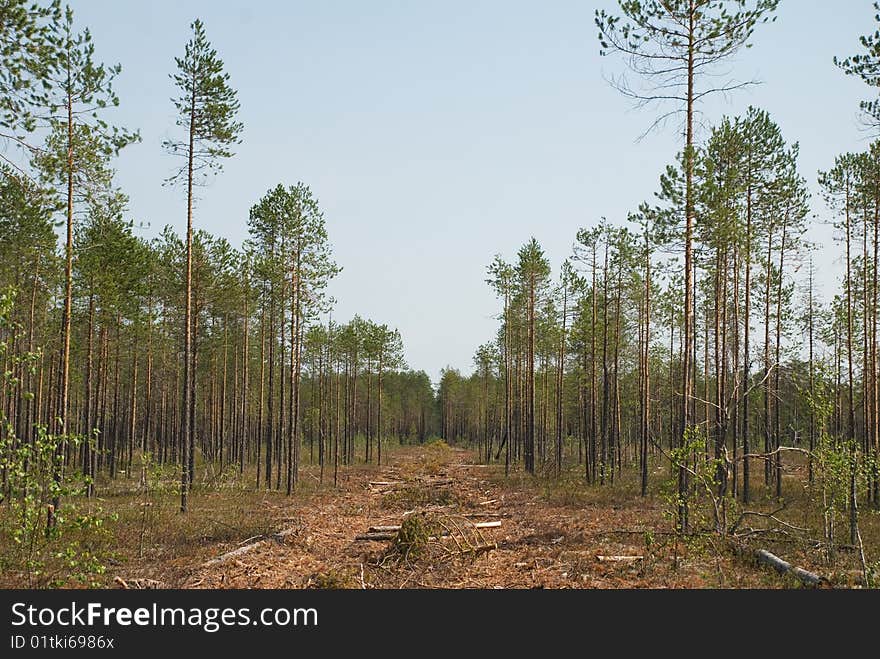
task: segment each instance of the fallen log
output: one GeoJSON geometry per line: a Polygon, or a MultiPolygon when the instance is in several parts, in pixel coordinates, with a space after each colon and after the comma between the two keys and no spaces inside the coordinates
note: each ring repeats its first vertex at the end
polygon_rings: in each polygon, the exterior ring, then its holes
{"type": "Polygon", "coordinates": [[[815,587],[827,582],[826,578],[798,567],[794,566],[764,549],[759,549],[754,553],[758,562],[769,566],[773,568],[781,574],[791,573],[804,584],[815,587]]]}
{"type": "Polygon", "coordinates": [[[509,518],[512,516],[511,513],[498,512],[478,512],[474,513],[463,513],[458,516],[469,519],[476,518],[485,518],[490,517],[494,518],[498,517],[505,518],[509,518]]]}
{"type": "Polygon", "coordinates": [[[595,537],[598,536],[618,534],[625,535],[643,535],[647,534],[658,535],[679,535],[677,531],[673,531],[650,529],[609,529],[591,534],[595,537]]]}
{"type": "Polygon", "coordinates": [[[624,555],[597,555],[596,558],[599,562],[614,562],[627,563],[639,561],[644,559],[644,556],[638,555],[634,556],[624,555]]]}
{"type": "Polygon", "coordinates": [[[370,532],[358,535],[355,537],[355,541],[380,541],[393,540],[398,535],[397,532],[370,532]]]}
{"type": "Polygon", "coordinates": [[[497,528],[501,527],[503,523],[499,520],[495,520],[497,521],[483,522],[474,524],[474,528],[480,529],[497,528]]]}
{"type": "Polygon", "coordinates": [[[262,545],[265,544],[266,540],[261,540],[228,552],[205,562],[201,567],[208,567],[222,563],[245,554],[262,545]]]}
{"type": "MultiPolygon", "coordinates": [[[[368,527],[368,534],[385,534],[398,531],[401,529],[401,525],[378,525],[368,527]]],[[[496,520],[496,521],[474,523],[472,528],[479,529],[497,528],[503,525],[501,521],[496,520]]]]}
{"type": "Polygon", "coordinates": [[[292,535],[300,531],[302,527],[292,527],[272,534],[254,542],[242,546],[211,559],[202,564],[202,567],[209,567],[238,557],[249,552],[258,547],[262,546],[270,540],[283,544],[288,536],[292,535]]]}

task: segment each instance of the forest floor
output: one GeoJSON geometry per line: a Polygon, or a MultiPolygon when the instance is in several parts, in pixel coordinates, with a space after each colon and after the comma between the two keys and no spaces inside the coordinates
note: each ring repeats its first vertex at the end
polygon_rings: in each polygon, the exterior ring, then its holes
{"type": "MultiPolygon", "coordinates": [[[[577,477],[557,482],[517,475],[504,479],[503,465],[480,466],[476,452],[439,444],[386,450],[383,465],[341,468],[338,487],[317,484],[317,473],[305,468],[302,491],[291,499],[277,493],[245,491],[234,494],[222,488],[192,497],[193,506],[184,523],[167,502],[165,511],[147,509],[135,499],[125,499],[129,515],[121,514],[121,528],[129,529],[116,540],[127,547],[107,569],[107,585],[126,587],[242,588],[752,588],[796,587],[798,583],[754,562],[753,549],[763,545],[795,564],[827,574],[813,552],[788,544],[753,545],[739,552],[710,532],[683,540],[672,532],[661,494],[638,498],[635,483],[622,481],[603,488],[586,488],[577,477]],[[358,540],[373,527],[402,525],[414,542],[407,544],[398,539],[358,540]],[[475,524],[496,521],[490,528],[475,528],[475,524]]],[[[832,578],[833,585],[853,585],[857,573],[852,565],[832,578]]]]}

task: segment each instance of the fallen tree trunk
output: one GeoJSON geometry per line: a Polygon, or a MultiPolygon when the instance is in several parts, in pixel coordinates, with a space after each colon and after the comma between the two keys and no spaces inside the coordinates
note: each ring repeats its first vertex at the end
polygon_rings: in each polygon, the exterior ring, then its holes
{"type": "Polygon", "coordinates": [[[355,537],[355,541],[380,541],[393,540],[398,535],[397,532],[370,532],[358,535],[355,537]]]}
{"type": "Polygon", "coordinates": [[[644,557],[640,555],[635,556],[623,555],[597,555],[596,558],[599,562],[617,562],[626,563],[639,561],[644,559],[644,557]]]}
{"type": "Polygon", "coordinates": [[[228,552],[205,562],[201,567],[208,567],[219,564],[247,553],[259,546],[265,544],[266,540],[261,540],[228,552]]]}
{"type": "Polygon", "coordinates": [[[609,529],[598,532],[592,534],[593,537],[618,534],[623,535],[644,535],[648,534],[655,535],[661,535],[666,536],[679,535],[679,533],[675,531],[648,529],[609,529]]]}
{"type": "Polygon", "coordinates": [[[483,522],[474,524],[474,528],[480,529],[497,528],[501,527],[503,523],[499,520],[495,520],[497,521],[483,522]]]}
{"type": "Polygon", "coordinates": [[[254,542],[235,549],[209,560],[202,564],[202,567],[209,567],[243,555],[264,544],[271,540],[283,544],[288,536],[295,534],[300,530],[300,527],[292,527],[272,534],[254,542]]]}
{"type": "MultiPolygon", "coordinates": [[[[377,525],[368,527],[368,534],[379,534],[399,531],[401,529],[401,525],[377,525]]],[[[502,526],[502,523],[499,519],[494,521],[473,523],[473,528],[478,529],[498,528],[502,526]]]]}
{"type": "Polygon", "coordinates": [[[800,580],[803,584],[815,587],[827,582],[825,578],[801,568],[794,566],[764,549],[759,549],[754,553],[758,562],[769,566],[773,568],[781,574],[786,574],[790,573],[800,580]]]}
{"type": "Polygon", "coordinates": [[[509,518],[512,516],[511,513],[498,512],[478,512],[474,513],[463,513],[458,516],[469,519],[476,518],[485,518],[489,517],[494,518],[509,518]]]}

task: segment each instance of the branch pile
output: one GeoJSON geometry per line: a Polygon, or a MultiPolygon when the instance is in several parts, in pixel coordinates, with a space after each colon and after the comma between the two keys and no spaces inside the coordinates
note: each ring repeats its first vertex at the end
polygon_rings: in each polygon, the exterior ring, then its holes
{"type": "Polygon", "coordinates": [[[405,516],[401,524],[370,526],[366,532],[355,537],[355,541],[391,541],[380,562],[384,565],[389,562],[397,564],[408,563],[412,560],[428,558],[438,560],[445,560],[463,556],[477,557],[498,548],[496,542],[487,540],[482,531],[502,527],[502,521],[498,520],[475,522],[465,516],[444,514],[436,512],[422,512],[405,516]]]}

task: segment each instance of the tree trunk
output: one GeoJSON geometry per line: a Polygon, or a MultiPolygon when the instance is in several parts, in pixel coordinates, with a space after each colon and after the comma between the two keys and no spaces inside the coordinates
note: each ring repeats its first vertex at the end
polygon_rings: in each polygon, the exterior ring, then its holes
{"type": "Polygon", "coordinates": [[[191,388],[192,320],[192,252],[193,230],[193,174],[195,127],[196,113],[195,109],[196,93],[195,79],[193,75],[190,109],[189,144],[187,159],[187,216],[186,251],[185,307],[183,389],[182,414],[180,443],[181,471],[181,496],[180,511],[185,514],[188,509],[188,494],[190,481],[190,453],[193,441],[191,419],[194,414],[194,401],[191,388]]]}

